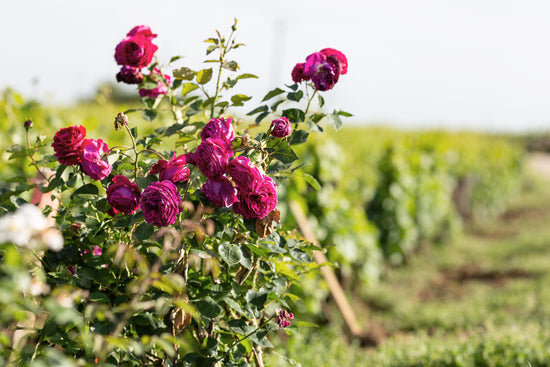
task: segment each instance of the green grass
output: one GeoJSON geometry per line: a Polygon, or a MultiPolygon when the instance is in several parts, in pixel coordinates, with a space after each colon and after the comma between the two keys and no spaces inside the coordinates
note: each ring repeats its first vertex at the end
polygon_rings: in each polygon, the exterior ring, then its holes
{"type": "Polygon", "coordinates": [[[386,336],[376,348],[362,348],[357,341],[349,341],[341,332],[337,322],[331,326],[302,331],[286,339],[283,356],[269,355],[269,365],[282,366],[291,364],[286,358],[296,360],[303,366],[516,366],[550,366],[550,360],[550,242],[550,184],[532,176],[527,176],[521,193],[504,215],[493,221],[469,226],[467,233],[452,243],[426,249],[412,258],[407,266],[389,269],[380,284],[367,290],[364,295],[354,300],[354,307],[366,330],[374,328],[384,330],[386,336]]]}

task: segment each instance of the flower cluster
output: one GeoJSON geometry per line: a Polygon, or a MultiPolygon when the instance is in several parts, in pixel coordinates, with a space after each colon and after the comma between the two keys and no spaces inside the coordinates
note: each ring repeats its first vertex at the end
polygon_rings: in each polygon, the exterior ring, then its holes
{"type": "Polygon", "coordinates": [[[235,136],[231,118],[212,119],[205,125],[200,134],[202,141],[195,152],[187,155],[187,161],[197,166],[201,172],[207,179],[201,190],[204,195],[215,207],[228,207],[233,205],[233,211],[247,219],[261,219],[274,210],[277,204],[277,197],[276,184],[270,177],[266,175],[245,156],[241,156],[231,159],[234,154],[231,146],[235,136]]]}
{"type": "Polygon", "coordinates": [[[312,54],[307,57],[305,63],[297,63],[292,71],[292,78],[295,83],[300,83],[303,81],[312,81],[316,90],[325,91],[332,89],[338,80],[339,76],[347,73],[348,64],[346,56],[340,51],[330,48],[326,48],[312,54]]]}
{"type": "Polygon", "coordinates": [[[112,167],[106,158],[109,149],[107,144],[101,139],[86,139],[86,130],[83,126],[77,125],[68,127],[63,128],[56,132],[54,136],[52,146],[54,150],[54,156],[58,159],[59,163],[66,165],[79,165],[84,173],[95,180],[102,180],[110,174],[112,167]]]}
{"type": "Polygon", "coordinates": [[[139,88],[139,96],[144,97],[155,98],[160,95],[167,94],[171,81],[169,75],[164,74],[156,67],[146,75],[143,74],[142,69],[150,65],[158,48],[152,41],[157,37],[148,26],[141,25],[133,28],[119,44],[115,47],[115,59],[118,65],[123,65],[116,77],[116,81],[131,84],[136,84],[141,85],[142,83],[153,84],[158,84],[153,88],[147,88],[143,87],[139,88]]]}

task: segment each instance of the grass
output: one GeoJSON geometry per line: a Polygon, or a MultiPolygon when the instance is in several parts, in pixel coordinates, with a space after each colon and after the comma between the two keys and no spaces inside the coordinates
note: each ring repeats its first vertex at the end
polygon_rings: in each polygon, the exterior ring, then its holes
{"type": "Polygon", "coordinates": [[[527,174],[522,191],[507,211],[497,219],[470,227],[462,237],[449,244],[428,248],[411,259],[407,266],[389,270],[379,285],[371,288],[353,302],[365,329],[383,329],[385,336],[377,348],[362,348],[357,341],[349,341],[340,331],[338,323],[325,327],[303,331],[288,338],[284,353],[269,356],[267,365],[278,366],[292,365],[291,359],[304,366],[515,366],[550,366],[550,358],[550,275],[550,225],[550,185],[538,178],[527,174]]]}

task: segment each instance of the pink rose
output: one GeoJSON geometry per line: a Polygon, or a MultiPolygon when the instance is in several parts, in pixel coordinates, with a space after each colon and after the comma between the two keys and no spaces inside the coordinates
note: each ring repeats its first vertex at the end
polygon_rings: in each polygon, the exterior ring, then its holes
{"type": "Polygon", "coordinates": [[[140,96],[143,97],[155,98],[159,96],[159,95],[163,95],[168,93],[168,88],[171,82],[171,77],[166,74],[162,74],[158,68],[155,68],[152,73],[146,76],[146,81],[157,82],[157,87],[152,89],[144,89],[142,88],[138,90],[140,96]]]}
{"type": "Polygon", "coordinates": [[[272,130],[271,135],[278,138],[282,138],[287,136],[290,134],[291,130],[291,124],[288,119],[289,118],[283,117],[275,119],[271,122],[272,130]]]}
{"type": "Polygon", "coordinates": [[[175,156],[175,152],[172,157],[169,161],[163,160],[159,160],[151,169],[149,173],[151,174],[155,174],[159,173],[159,180],[169,180],[175,183],[183,181],[187,181],[189,179],[190,171],[187,166],[186,155],[175,156]]]}
{"type": "Polygon", "coordinates": [[[145,222],[161,227],[175,223],[177,216],[180,212],[180,206],[182,200],[174,183],[170,181],[166,180],[165,181],[155,182],[145,189],[142,194],[140,207],[144,215],[145,222]]]}
{"type": "Polygon", "coordinates": [[[199,145],[193,155],[192,162],[194,162],[205,177],[212,179],[216,179],[223,175],[227,170],[229,158],[234,154],[230,145],[221,139],[216,139],[208,138],[199,145]]]}
{"type": "Polygon", "coordinates": [[[260,172],[259,168],[254,165],[250,162],[249,158],[243,156],[239,156],[229,162],[228,172],[236,186],[242,189],[246,190],[250,190],[257,182],[261,182],[263,178],[263,174],[260,172]]]}
{"type": "Polygon", "coordinates": [[[201,131],[200,135],[202,140],[205,140],[209,138],[220,139],[227,142],[231,144],[235,138],[234,130],[232,124],[232,119],[228,118],[227,120],[223,118],[212,119],[205,125],[201,131]]]}
{"type": "Polygon", "coordinates": [[[126,65],[138,68],[144,67],[150,64],[158,47],[152,43],[152,39],[157,36],[151,32],[149,27],[143,26],[137,26],[130,31],[127,35],[116,47],[114,56],[118,65],[126,65]]]}
{"type": "Polygon", "coordinates": [[[112,180],[112,184],[106,189],[107,196],[107,200],[114,211],[113,215],[119,212],[126,214],[131,214],[135,212],[139,206],[141,196],[141,192],[138,186],[130,181],[127,177],[120,175],[116,175],[112,180]]]}
{"type": "Polygon", "coordinates": [[[205,196],[214,206],[219,207],[228,207],[237,201],[237,190],[228,179],[224,176],[220,176],[217,180],[208,179],[201,189],[202,192],[205,196]]]}
{"type": "Polygon", "coordinates": [[[339,78],[340,72],[340,62],[334,57],[327,58],[327,56],[321,52],[317,52],[306,57],[306,62],[304,66],[304,75],[310,78],[314,84],[315,88],[320,91],[325,91],[333,88],[339,78]]]}
{"type": "Polygon", "coordinates": [[[59,163],[66,165],[76,165],[80,163],[84,145],[87,139],[85,139],[86,133],[86,129],[82,126],[75,126],[63,128],[56,132],[54,136],[52,146],[55,152],[54,155],[58,159],[59,163]]]}
{"type": "Polygon", "coordinates": [[[102,157],[107,153],[109,149],[107,144],[100,139],[87,139],[86,145],[84,146],[81,161],[81,165],[83,172],[95,180],[101,180],[108,176],[112,170],[112,166],[108,163],[107,159],[102,157]]]}
{"type": "Polygon", "coordinates": [[[330,48],[325,48],[320,51],[320,53],[324,55],[328,58],[333,58],[338,61],[340,68],[339,67],[339,72],[342,76],[343,75],[347,73],[348,66],[348,62],[346,56],[341,52],[337,50],[330,48]]]}
{"type": "Polygon", "coordinates": [[[268,215],[277,206],[277,196],[276,185],[272,179],[268,176],[263,176],[262,180],[251,187],[249,190],[238,188],[238,202],[234,203],[233,207],[233,211],[246,219],[261,219],[268,215]]]}

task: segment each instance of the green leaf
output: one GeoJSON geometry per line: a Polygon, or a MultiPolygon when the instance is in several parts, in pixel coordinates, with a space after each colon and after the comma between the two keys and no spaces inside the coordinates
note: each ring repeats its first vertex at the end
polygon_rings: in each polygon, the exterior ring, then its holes
{"type": "Polygon", "coordinates": [[[295,161],[299,158],[286,142],[282,142],[276,146],[272,148],[267,149],[270,154],[271,158],[277,159],[281,162],[286,164],[291,163],[295,161]]]}
{"type": "Polygon", "coordinates": [[[310,185],[318,192],[322,191],[321,190],[321,186],[317,180],[312,175],[305,173],[304,172],[303,176],[306,182],[310,185]]]}
{"type": "Polygon", "coordinates": [[[206,43],[211,43],[217,45],[219,41],[217,40],[219,39],[214,38],[210,38],[204,41],[206,43]]]}
{"type": "Polygon", "coordinates": [[[153,235],[155,231],[154,225],[147,223],[144,222],[136,228],[135,232],[136,238],[140,241],[144,241],[150,239],[153,235]]]}
{"type": "Polygon", "coordinates": [[[338,113],[335,112],[335,113],[328,115],[328,121],[330,125],[334,127],[335,130],[337,130],[341,128],[343,124],[341,119],[338,114],[338,113]]]}
{"type": "Polygon", "coordinates": [[[267,111],[265,112],[263,112],[256,117],[255,122],[257,124],[259,124],[265,117],[269,115],[269,112],[267,111]]]}
{"type": "Polygon", "coordinates": [[[89,300],[93,302],[102,303],[107,303],[109,302],[109,298],[104,294],[100,292],[92,292],[91,294],[90,292],[89,300]]]}
{"type": "Polygon", "coordinates": [[[198,311],[200,312],[202,316],[208,319],[213,319],[219,315],[223,308],[219,303],[209,296],[208,296],[198,302],[197,307],[198,311]]]}
{"type": "Polygon", "coordinates": [[[268,109],[267,105],[263,105],[254,109],[246,114],[248,116],[256,114],[261,112],[265,112],[269,110],[268,109]]]}
{"type": "Polygon", "coordinates": [[[303,96],[303,91],[300,90],[296,92],[289,92],[287,95],[287,99],[292,101],[299,102],[303,96]]]}
{"type": "Polygon", "coordinates": [[[207,83],[211,80],[213,71],[212,72],[212,68],[208,69],[204,69],[199,71],[196,76],[197,83],[203,85],[207,83]]]}
{"type": "Polygon", "coordinates": [[[290,256],[296,260],[303,263],[310,263],[311,261],[311,257],[306,253],[300,249],[296,248],[291,248],[289,251],[290,256]]]}
{"type": "Polygon", "coordinates": [[[324,99],[321,94],[318,94],[317,97],[318,97],[318,101],[319,107],[323,107],[325,103],[324,99]]]}
{"type": "Polygon", "coordinates": [[[248,303],[254,306],[260,310],[263,309],[265,303],[267,299],[267,292],[257,291],[250,289],[246,294],[245,298],[248,303]]]}
{"type": "Polygon", "coordinates": [[[98,195],[99,193],[98,187],[94,184],[90,183],[83,186],[82,186],[73,193],[72,196],[77,195],[98,195]]]}
{"type": "Polygon", "coordinates": [[[305,130],[295,130],[290,137],[289,142],[290,145],[296,145],[304,143],[308,140],[309,134],[309,132],[305,130]]]}
{"type": "Polygon", "coordinates": [[[232,320],[228,322],[229,329],[233,332],[239,334],[243,336],[247,335],[251,333],[255,330],[255,327],[251,325],[247,325],[244,320],[238,319],[234,320],[232,320]]]}
{"type": "Polygon", "coordinates": [[[146,109],[142,110],[142,118],[146,120],[147,121],[152,122],[157,117],[157,113],[156,110],[150,109],[146,109]]]}
{"type": "Polygon", "coordinates": [[[232,266],[240,263],[241,259],[243,256],[242,250],[241,250],[240,246],[227,243],[223,243],[218,246],[218,251],[222,260],[226,262],[228,265],[232,266]]]}
{"type": "Polygon", "coordinates": [[[189,68],[185,67],[181,67],[181,68],[173,70],[173,74],[174,78],[178,79],[189,80],[193,80],[193,79],[195,75],[194,71],[189,68]]]}
{"type": "Polygon", "coordinates": [[[354,115],[352,114],[351,113],[339,110],[335,110],[334,113],[339,114],[337,115],[347,117],[351,117],[354,115]]]}
{"type": "Polygon", "coordinates": [[[253,74],[247,73],[240,75],[236,77],[237,80],[251,78],[257,78],[259,77],[253,74]]]}
{"type": "Polygon", "coordinates": [[[190,92],[199,88],[198,85],[194,84],[195,83],[187,82],[189,83],[184,83],[182,86],[182,96],[184,96],[190,92]]]}
{"type": "Polygon", "coordinates": [[[283,116],[284,116],[288,118],[290,122],[295,123],[299,123],[304,121],[305,119],[305,115],[304,111],[301,110],[296,108],[291,108],[293,109],[289,109],[283,110],[283,116]]]}
{"type": "Polygon", "coordinates": [[[176,56],[171,57],[170,61],[168,62],[171,63],[172,63],[184,57],[180,55],[178,55],[176,56]]]}
{"type": "Polygon", "coordinates": [[[265,95],[261,102],[263,102],[272,98],[285,92],[283,90],[279,88],[276,88],[272,90],[265,95]]]}
{"type": "Polygon", "coordinates": [[[268,332],[267,330],[259,330],[259,331],[253,334],[249,337],[250,340],[256,344],[262,347],[269,348],[273,347],[272,343],[268,340],[267,336],[268,332]]]}
{"type": "Polygon", "coordinates": [[[326,116],[326,114],[322,113],[313,113],[309,118],[309,120],[313,121],[314,123],[318,123],[320,120],[326,116]]]}
{"type": "Polygon", "coordinates": [[[231,101],[233,102],[233,106],[243,106],[243,104],[242,102],[250,100],[252,97],[241,94],[237,94],[231,97],[231,101]]]}
{"type": "Polygon", "coordinates": [[[216,45],[212,45],[208,47],[206,51],[206,55],[208,55],[218,48],[218,46],[216,45]]]}

